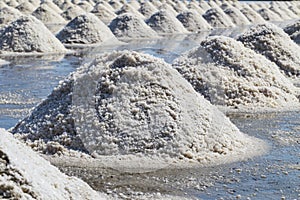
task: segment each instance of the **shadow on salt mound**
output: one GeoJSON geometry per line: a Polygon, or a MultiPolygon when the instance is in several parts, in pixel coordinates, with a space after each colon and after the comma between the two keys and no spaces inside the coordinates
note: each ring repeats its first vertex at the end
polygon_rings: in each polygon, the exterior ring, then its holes
{"type": "Polygon", "coordinates": [[[162,10],[152,15],[146,22],[148,25],[149,26],[159,34],[184,34],[189,33],[187,29],[185,29],[181,22],[174,16],[166,11],[167,10],[162,10]]]}
{"type": "Polygon", "coordinates": [[[68,176],[59,171],[59,170],[41,157],[35,152],[24,144],[17,140],[9,133],[2,129],[0,129],[0,172],[0,189],[1,191],[0,195],[2,198],[17,199],[59,199],[63,200],[68,199],[106,199],[105,196],[93,190],[88,184],[77,178],[68,176]]]}
{"type": "Polygon", "coordinates": [[[110,24],[109,27],[115,36],[119,38],[126,39],[141,39],[146,38],[144,39],[151,38],[159,38],[160,36],[152,29],[141,19],[133,15],[133,14],[126,13],[116,17],[110,24]]]}
{"type": "Polygon", "coordinates": [[[178,15],[177,14],[177,18],[183,25],[188,31],[196,33],[199,32],[206,30],[211,30],[212,28],[207,22],[204,18],[195,11],[192,10],[190,11],[183,12],[178,15]]]}
{"type": "Polygon", "coordinates": [[[196,91],[201,94],[212,103],[221,107],[225,110],[231,112],[259,112],[298,109],[300,108],[299,99],[298,101],[299,90],[283,75],[275,64],[261,55],[257,54],[252,50],[247,48],[240,42],[228,37],[220,36],[212,36],[201,42],[201,45],[189,51],[174,61],[173,66],[192,84],[196,91]]]}
{"type": "Polygon", "coordinates": [[[67,22],[61,15],[57,13],[50,7],[46,4],[42,4],[31,14],[35,17],[44,23],[45,25],[50,24],[66,24],[67,22]]]}
{"type": "Polygon", "coordinates": [[[263,9],[259,9],[257,12],[267,21],[283,21],[278,14],[274,12],[267,8],[261,8],[263,9]]]}
{"type": "Polygon", "coordinates": [[[235,27],[235,26],[229,17],[222,11],[222,12],[218,9],[213,8],[208,10],[203,15],[204,18],[212,27],[217,28],[222,28],[235,27]]]}
{"type": "Polygon", "coordinates": [[[69,45],[106,45],[120,44],[120,43],[110,30],[99,18],[89,12],[88,14],[78,16],[68,23],[56,36],[62,43],[69,45]]]}
{"type": "Polygon", "coordinates": [[[285,27],[284,26],[284,31],[288,34],[293,41],[299,44],[300,42],[300,20],[297,20],[297,21],[290,24],[285,27]]]}
{"type": "MultiPolygon", "coordinates": [[[[218,164],[251,157],[262,153],[265,147],[263,142],[242,133],[232,124],[228,118],[195,91],[192,87],[179,73],[163,60],[144,54],[126,51],[106,54],[83,66],[61,83],[46,100],[39,105],[31,114],[14,128],[13,132],[23,134],[24,139],[43,141],[57,142],[68,148],[86,151],[98,159],[107,161],[114,167],[120,164],[130,167],[136,164],[146,169],[153,160],[165,162],[169,165],[190,167],[194,165],[218,164]]],[[[159,168],[162,166],[153,166],[159,168]]]]}
{"type": "Polygon", "coordinates": [[[242,42],[246,46],[265,56],[270,60],[276,63],[280,68],[280,69],[284,71],[286,75],[291,77],[294,76],[300,76],[300,47],[294,42],[290,38],[282,29],[273,24],[267,24],[262,24],[255,26],[251,27],[248,31],[239,36],[238,40],[242,42]]]}
{"type": "Polygon", "coordinates": [[[6,55],[19,54],[58,54],[71,52],[66,49],[63,45],[45,26],[41,21],[32,16],[24,16],[11,23],[4,28],[0,30],[0,54],[6,55]]]}
{"type": "Polygon", "coordinates": [[[4,8],[0,8],[0,27],[4,27],[6,25],[10,23],[16,19],[17,19],[24,15],[21,12],[14,8],[7,6],[2,7],[4,8]]]}

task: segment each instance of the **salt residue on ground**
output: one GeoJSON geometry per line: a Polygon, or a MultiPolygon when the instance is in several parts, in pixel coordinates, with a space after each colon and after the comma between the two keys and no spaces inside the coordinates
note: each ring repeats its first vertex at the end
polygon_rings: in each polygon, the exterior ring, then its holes
{"type": "Polygon", "coordinates": [[[61,82],[48,98],[33,110],[32,114],[19,123],[11,132],[18,133],[36,148],[46,153],[51,154],[60,152],[62,148],[66,148],[85,152],[114,167],[119,164],[123,166],[143,168],[152,167],[162,167],[159,163],[170,165],[181,165],[187,167],[193,164],[198,165],[215,164],[247,158],[262,153],[265,146],[261,141],[243,134],[232,124],[228,118],[195,91],[189,83],[173,68],[162,60],[145,54],[125,51],[103,55],[92,62],[83,66],[77,71],[61,82]],[[259,150],[253,146],[260,146],[259,150]]]}
{"type": "Polygon", "coordinates": [[[298,96],[300,91],[279,71],[278,67],[263,56],[255,53],[254,51],[245,47],[242,43],[230,38],[222,36],[214,36],[202,41],[200,46],[189,51],[175,61],[173,66],[193,85],[194,89],[203,95],[214,104],[224,107],[232,111],[236,110],[246,112],[257,112],[272,111],[284,109],[299,109],[300,107],[298,96]]]}
{"type": "Polygon", "coordinates": [[[212,9],[207,10],[205,14],[203,14],[204,19],[213,27],[216,28],[224,28],[235,27],[235,26],[229,17],[223,12],[219,9],[212,8],[212,9]]]}
{"type": "Polygon", "coordinates": [[[159,34],[181,34],[188,33],[188,32],[177,18],[172,14],[165,10],[162,10],[154,14],[147,20],[146,21],[147,24],[159,34]]]}
{"type": "Polygon", "coordinates": [[[177,18],[183,25],[188,31],[195,33],[202,31],[209,30],[213,29],[212,28],[203,17],[193,10],[189,11],[187,11],[183,12],[178,15],[177,14],[177,18]]]}
{"type": "Polygon", "coordinates": [[[113,20],[112,21],[109,26],[109,27],[113,33],[116,37],[124,39],[128,39],[133,38],[131,39],[152,38],[159,38],[158,34],[146,24],[143,20],[132,14],[127,13],[123,13],[125,14],[120,15],[113,20]]]}
{"type": "Polygon", "coordinates": [[[87,44],[107,44],[111,45],[119,43],[117,39],[110,30],[99,18],[94,15],[90,13],[86,13],[88,14],[81,15],[76,17],[65,26],[56,36],[62,43],[67,44],[73,45],[76,44],[80,45],[87,44]]]}
{"type": "Polygon", "coordinates": [[[32,16],[24,16],[11,23],[4,28],[0,30],[0,54],[33,53],[47,53],[51,54],[56,53],[67,53],[68,51],[62,44],[45,26],[41,21],[32,16]]]}
{"type": "Polygon", "coordinates": [[[49,162],[37,155],[37,153],[14,138],[13,135],[0,128],[0,198],[9,199],[59,199],[63,200],[68,199],[106,199],[105,196],[95,191],[87,184],[79,179],[74,177],[69,177],[59,171],[56,167],[52,166],[49,162]]]}
{"type": "Polygon", "coordinates": [[[300,76],[300,47],[294,42],[290,38],[282,29],[273,24],[262,24],[255,26],[251,27],[248,31],[239,36],[238,40],[242,42],[246,46],[265,56],[270,60],[276,63],[280,68],[280,69],[284,71],[286,75],[291,76],[300,76]]]}

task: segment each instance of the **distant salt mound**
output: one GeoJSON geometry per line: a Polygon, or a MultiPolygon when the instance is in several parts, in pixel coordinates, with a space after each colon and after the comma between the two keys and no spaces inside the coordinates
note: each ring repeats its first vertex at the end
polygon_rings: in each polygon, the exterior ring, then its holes
{"type": "Polygon", "coordinates": [[[77,5],[87,12],[91,12],[93,9],[93,4],[92,6],[89,2],[85,1],[82,1],[77,4],[77,5]]]}
{"type": "Polygon", "coordinates": [[[236,8],[232,6],[228,6],[228,7],[224,9],[224,13],[229,16],[233,23],[238,26],[250,25],[250,23],[248,19],[236,8]]]}
{"type": "Polygon", "coordinates": [[[123,5],[119,0],[110,0],[109,3],[109,4],[115,11],[120,9],[123,5]]]}
{"type": "Polygon", "coordinates": [[[290,20],[291,18],[286,12],[277,6],[275,5],[274,5],[269,8],[269,9],[278,15],[281,19],[281,21],[290,20]]]}
{"type": "Polygon", "coordinates": [[[297,21],[288,25],[284,28],[284,30],[294,41],[295,42],[299,44],[300,42],[300,20],[297,21]]]}
{"type": "Polygon", "coordinates": [[[146,1],[142,3],[138,11],[145,16],[146,19],[150,18],[151,16],[157,12],[158,12],[158,10],[151,2],[147,1],[146,1]]]}
{"type": "Polygon", "coordinates": [[[105,199],[104,195],[101,196],[101,194],[95,191],[87,184],[79,179],[74,177],[70,177],[64,174],[57,168],[51,165],[50,163],[39,156],[34,151],[17,140],[9,133],[2,129],[0,129],[0,199],[55,199],[59,200],[72,199],[105,199]]]}
{"type": "Polygon", "coordinates": [[[138,18],[145,19],[145,16],[143,15],[133,7],[129,4],[126,4],[122,6],[121,9],[120,9],[117,11],[116,12],[117,15],[120,15],[126,13],[130,13],[138,17],[138,18]]]}
{"type": "Polygon", "coordinates": [[[112,21],[109,26],[109,27],[115,36],[119,38],[129,39],[130,38],[157,38],[159,37],[157,33],[152,29],[141,19],[137,17],[132,14],[125,13],[125,14],[120,15],[113,20],[112,21]]]}
{"type": "Polygon", "coordinates": [[[110,43],[112,44],[118,42],[118,41],[106,25],[94,15],[89,13],[89,14],[82,15],[78,16],[68,23],[56,36],[62,43],[67,44],[105,44],[110,43]]]}
{"type": "Polygon", "coordinates": [[[31,14],[35,17],[41,21],[45,24],[65,24],[67,23],[65,19],[59,14],[57,13],[51,8],[46,4],[42,4],[31,14]]]}
{"type": "Polygon", "coordinates": [[[97,16],[100,20],[106,24],[108,24],[117,16],[114,12],[107,8],[104,4],[100,3],[98,4],[97,4],[91,12],[92,13],[97,16]]]}
{"type": "MultiPolygon", "coordinates": [[[[169,157],[173,162],[179,162],[183,159],[182,165],[189,159],[188,166],[193,163],[202,164],[209,162],[220,162],[246,158],[261,153],[262,143],[258,140],[243,134],[215,107],[197,93],[192,87],[179,73],[163,60],[147,55],[134,52],[123,51],[103,55],[92,62],[82,67],[63,81],[46,100],[33,110],[32,114],[21,122],[14,128],[13,132],[23,134],[29,139],[33,140],[58,142],[69,148],[85,150],[97,158],[108,156],[113,159],[116,155],[119,162],[129,156],[136,156],[140,159],[147,157],[155,157],[161,160],[169,157]]],[[[138,162],[141,166],[146,163],[138,162]]]]}
{"type": "MultiPolygon", "coordinates": [[[[201,8],[205,11],[210,10],[208,9],[212,9],[211,8],[206,1],[199,1],[201,2],[196,1],[198,3],[200,8],[201,8]]],[[[195,1],[191,1],[191,2],[195,2],[195,1]]]]}
{"type": "Polygon", "coordinates": [[[247,18],[252,24],[256,24],[265,23],[265,21],[263,17],[251,8],[248,6],[246,6],[240,10],[247,18]]]}
{"type": "Polygon", "coordinates": [[[199,3],[194,2],[190,2],[187,6],[187,7],[189,10],[189,11],[193,10],[197,12],[198,14],[202,16],[205,12],[198,4],[199,3]]]}
{"type": "Polygon", "coordinates": [[[146,22],[147,24],[159,34],[179,34],[188,33],[188,32],[177,18],[171,14],[164,10],[161,10],[150,17],[146,22]]]}
{"type": "Polygon", "coordinates": [[[173,7],[174,10],[179,14],[179,13],[188,11],[188,9],[186,5],[181,1],[177,1],[175,5],[173,7]]]}
{"type": "Polygon", "coordinates": [[[26,1],[22,3],[15,8],[21,12],[21,13],[26,14],[31,14],[36,8],[34,5],[26,1]]]}
{"type": "Polygon", "coordinates": [[[267,8],[261,8],[263,9],[259,9],[257,12],[267,21],[282,21],[282,20],[278,14],[274,13],[274,12],[267,8]]]}
{"type": "Polygon", "coordinates": [[[203,17],[193,10],[189,11],[187,11],[179,14],[177,17],[177,18],[183,25],[188,31],[193,32],[198,32],[212,29],[212,28],[203,17]]]}
{"type": "Polygon", "coordinates": [[[43,5],[44,4],[48,6],[49,7],[58,14],[61,14],[63,12],[55,3],[54,4],[52,0],[42,0],[44,1],[40,4],[43,5]]]}
{"type": "Polygon", "coordinates": [[[77,5],[75,4],[74,4],[70,1],[72,0],[64,0],[64,2],[59,5],[60,9],[64,11],[66,11],[68,8],[74,6],[72,5],[77,5]]]}
{"type": "Polygon", "coordinates": [[[276,63],[280,68],[282,70],[289,76],[300,76],[300,47],[290,39],[290,37],[280,28],[275,25],[271,24],[262,24],[253,27],[239,37],[238,39],[246,46],[267,57],[270,60],[276,63]]]}
{"type": "Polygon", "coordinates": [[[47,29],[43,23],[32,16],[24,16],[11,23],[4,28],[0,30],[0,54],[26,53],[64,53],[68,52],[58,39],[47,29]]]}
{"type": "Polygon", "coordinates": [[[23,15],[21,12],[14,8],[7,6],[2,7],[4,8],[0,8],[0,27],[2,27],[19,18],[23,15]]]}
{"type": "Polygon", "coordinates": [[[229,17],[222,12],[221,12],[217,9],[214,8],[207,10],[205,14],[203,14],[204,19],[213,27],[218,28],[222,28],[235,27],[235,26],[229,17]]]}
{"type": "Polygon", "coordinates": [[[191,50],[175,60],[173,65],[193,86],[196,90],[212,103],[216,105],[223,106],[228,109],[249,112],[263,112],[268,110],[289,109],[300,108],[300,104],[298,99],[299,91],[280,71],[276,64],[266,59],[264,56],[257,54],[252,50],[246,47],[240,42],[228,37],[222,36],[212,36],[201,42],[201,45],[191,50]]]}
{"type": "Polygon", "coordinates": [[[85,11],[80,7],[76,5],[73,5],[69,7],[60,15],[65,19],[67,20],[71,20],[80,15],[86,14],[86,11],[85,11]]]}
{"type": "Polygon", "coordinates": [[[164,10],[168,13],[176,17],[178,14],[174,8],[169,4],[168,3],[164,3],[160,6],[159,6],[158,10],[164,10]]]}

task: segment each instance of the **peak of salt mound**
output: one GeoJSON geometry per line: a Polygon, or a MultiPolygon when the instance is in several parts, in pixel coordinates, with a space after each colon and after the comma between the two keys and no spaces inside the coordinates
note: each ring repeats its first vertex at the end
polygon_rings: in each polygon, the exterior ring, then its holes
{"type": "Polygon", "coordinates": [[[229,6],[224,9],[224,13],[229,16],[233,23],[238,26],[249,25],[250,25],[250,23],[248,19],[242,14],[244,13],[242,13],[236,8],[230,5],[231,6],[229,6]]]}
{"type": "Polygon", "coordinates": [[[126,13],[116,17],[110,24],[109,27],[115,36],[119,37],[120,38],[127,38],[125,39],[134,38],[157,38],[159,37],[157,33],[152,29],[141,19],[133,15],[133,14],[126,13]]]}
{"type": "Polygon", "coordinates": [[[282,20],[278,14],[274,13],[274,12],[267,8],[261,8],[263,9],[259,9],[257,12],[267,21],[282,21],[282,20]]]}
{"type": "Polygon", "coordinates": [[[297,43],[299,44],[300,42],[300,20],[297,20],[297,21],[290,24],[285,27],[284,30],[290,37],[293,40],[297,43]]]}
{"type": "Polygon", "coordinates": [[[15,8],[18,10],[22,13],[25,14],[31,14],[36,8],[34,5],[28,2],[24,2],[22,3],[18,6],[15,8]]]}
{"type": "Polygon", "coordinates": [[[51,8],[46,4],[42,4],[31,14],[35,17],[41,21],[45,24],[65,24],[66,22],[66,21],[61,15],[57,13],[51,8]]]}
{"type": "Polygon", "coordinates": [[[117,155],[121,156],[138,155],[143,157],[152,156],[173,158],[177,163],[182,159],[188,159],[193,162],[203,163],[213,161],[217,162],[221,159],[225,160],[234,157],[238,159],[248,157],[258,152],[253,147],[259,141],[243,134],[230,122],[228,118],[206,100],[194,91],[192,87],[179,73],[163,60],[144,54],[133,52],[123,51],[103,55],[92,62],[83,66],[76,72],[72,74],[56,88],[48,98],[33,110],[32,114],[17,125],[13,131],[15,133],[23,133],[27,139],[33,140],[58,142],[69,148],[84,150],[97,157],[117,155]]]}
{"type": "Polygon", "coordinates": [[[22,17],[6,26],[5,28],[1,29],[0,34],[0,52],[4,54],[7,53],[66,53],[67,51],[57,38],[47,29],[43,23],[32,16],[22,16],[22,17]]]}
{"type": "Polygon", "coordinates": [[[126,4],[122,6],[121,9],[120,9],[117,11],[116,12],[117,15],[120,15],[126,13],[130,13],[138,17],[138,18],[145,19],[145,16],[143,15],[133,7],[129,4],[126,4]]]}
{"type": "Polygon", "coordinates": [[[235,26],[229,17],[223,12],[222,12],[218,9],[213,8],[208,10],[203,14],[203,18],[213,27],[218,28],[222,28],[235,27],[235,26]]]}
{"type": "Polygon", "coordinates": [[[0,199],[55,199],[59,200],[72,199],[105,199],[105,196],[95,191],[84,182],[77,178],[68,176],[59,171],[59,169],[55,167],[38,155],[34,151],[17,140],[9,133],[2,129],[0,129],[0,199]]]}
{"type": "Polygon", "coordinates": [[[102,44],[110,42],[114,43],[118,42],[118,41],[109,29],[99,18],[94,15],[90,13],[82,15],[76,17],[65,26],[56,36],[62,43],[69,44],[102,44]]]}
{"type": "Polygon", "coordinates": [[[157,9],[160,10],[164,10],[170,14],[176,17],[178,14],[174,8],[169,4],[168,3],[164,3],[157,9]]]}
{"type": "Polygon", "coordinates": [[[222,36],[213,36],[202,41],[200,46],[193,49],[184,54],[174,62],[173,66],[192,84],[196,91],[205,96],[211,103],[222,106],[228,109],[249,112],[262,112],[270,110],[287,109],[291,109],[300,108],[298,97],[299,90],[282,74],[274,63],[268,60],[263,56],[246,47],[240,42],[228,37],[222,36]]]}
{"type": "Polygon", "coordinates": [[[19,18],[23,15],[21,12],[16,9],[9,6],[5,6],[2,8],[0,8],[0,27],[2,27],[19,18]]]}
{"type": "Polygon", "coordinates": [[[188,33],[188,32],[177,18],[171,14],[164,10],[162,10],[152,15],[146,22],[147,24],[159,34],[179,34],[188,33]]]}
{"type": "Polygon", "coordinates": [[[204,18],[195,11],[194,10],[190,10],[190,11],[183,12],[178,15],[177,18],[183,25],[188,31],[193,32],[199,32],[205,30],[209,30],[213,28],[207,23],[207,22],[204,18]]]}
{"type": "Polygon", "coordinates": [[[280,68],[282,70],[289,76],[300,76],[300,47],[290,39],[289,35],[288,35],[280,28],[273,24],[263,24],[251,27],[248,31],[241,35],[238,39],[240,41],[246,46],[265,56],[270,60],[276,63],[280,68]]]}
{"type": "Polygon", "coordinates": [[[106,24],[110,23],[117,15],[112,11],[105,6],[104,4],[100,3],[98,3],[91,12],[92,13],[95,15],[102,21],[106,24]]]}
{"type": "Polygon", "coordinates": [[[256,24],[265,23],[265,22],[264,18],[250,7],[248,6],[243,6],[245,7],[240,10],[247,18],[252,24],[256,24]]]}
{"type": "Polygon", "coordinates": [[[144,15],[146,19],[150,18],[154,13],[158,12],[158,10],[150,1],[146,1],[142,3],[141,4],[141,5],[138,11],[144,15]]]}
{"type": "Polygon", "coordinates": [[[69,20],[71,20],[80,15],[86,14],[86,11],[85,11],[80,7],[74,4],[71,5],[73,6],[68,7],[61,15],[64,19],[69,20]]]}
{"type": "Polygon", "coordinates": [[[189,11],[193,10],[197,12],[199,15],[203,15],[205,12],[198,4],[194,2],[190,2],[187,6],[187,7],[189,10],[189,11]]]}

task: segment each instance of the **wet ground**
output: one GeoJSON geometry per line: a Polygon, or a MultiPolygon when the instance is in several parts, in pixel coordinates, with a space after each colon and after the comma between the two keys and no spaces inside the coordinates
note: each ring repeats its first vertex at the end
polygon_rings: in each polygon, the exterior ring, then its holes
{"type": "MultiPolygon", "coordinates": [[[[119,193],[119,197],[131,199],[150,196],[154,193],[177,195],[199,199],[300,199],[300,112],[285,112],[260,115],[238,114],[229,116],[232,120],[243,132],[262,139],[268,143],[270,147],[269,152],[263,156],[236,163],[206,168],[171,170],[167,169],[143,173],[126,173],[112,169],[94,168],[90,169],[84,168],[60,168],[67,173],[78,176],[88,182],[94,189],[114,194],[119,193]]],[[[130,49],[151,54],[171,62],[183,52],[195,46],[208,34],[220,34],[216,33],[204,33],[200,35],[180,35],[155,41],[133,41],[128,45],[113,47],[102,47],[85,49],[76,55],[71,55],[63,57],[15,57],[5,58],[12,63],[0,67],[0,127],[8,129],[13,126],[31,110],[36,105],[49,94],[58,83],[62,79],[82,64],[91,60],[98,54],[108,51],[120,49],[130,49]]],[[[236,32],[223,31],[224,34],[235,35],[236,32]]]]}

